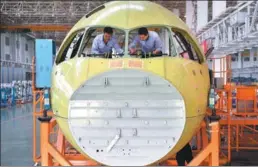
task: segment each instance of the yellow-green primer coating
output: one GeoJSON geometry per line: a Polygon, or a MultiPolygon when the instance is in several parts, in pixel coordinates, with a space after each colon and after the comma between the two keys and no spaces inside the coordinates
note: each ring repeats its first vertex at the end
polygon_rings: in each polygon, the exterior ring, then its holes
{"type": "MultiPolygon", "coordinates": [[[[131,2],[127,1],[123,2],[111,2],[105,5],[106,8],[94,14],[88,18],[83,17],[70,31],[62,44],[57,56],[57,62],[73,33],[86,27],[98,25],[103,26],[107,25],[113,27],[117,27],[123,29],[131,29],[146,25],[165,25],[176,29],[186,35],[192,43],[198,54],[201,60],[201,63],[196,62],[178,57],[165,57],[142,59],[143,63],[143,68],[141,69],[159,75],[167,80],[176,87],[183,97],[185,102],[186,114],[186,124],[182,135],[179,141],[171,151],[159,161],[163,160],[174,154],[182,148],[192,137],[196,131],[198,129],[206,111],[209,82],[208,66],[204,62],[204,56],[195,38],[191,36],[188,27],[178,17],[166,9],[152,2],[143,2],[135,1],[131,2]],[[111,12],[115,9],[115,12],[111,12]]],[[[52,108],[56,116],[57,121],[65,136],[78,151],[83,152],[74,140],[67,123],[69,99],[75,90],[88,79],[94,76],[110,70],[109,65],[109,61],[114,61],[109,59],[95,58],[80,58],[77,57],[54,66],[52,76],[52,81],[51,98],[52,108]]],[[[129,60],[140,60],[135,58],[119,58],[125,62],[125,68],[129,60]]]]}

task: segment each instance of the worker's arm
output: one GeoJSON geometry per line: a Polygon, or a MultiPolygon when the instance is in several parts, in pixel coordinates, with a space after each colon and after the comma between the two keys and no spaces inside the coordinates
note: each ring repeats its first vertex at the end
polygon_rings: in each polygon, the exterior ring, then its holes
{"type": "Polygon", "coordinates": [[[154,47],[155,47],[154,54],[155,54],[162,51],[162,42],[158,34],[155,36],[154,47]]]}
{"type": "Polygon", "coordinates": [[[112,41],[114,46],[113,46],[116,51],[117,54],[122,54],[123,52],[123,51],[119,45],[116,39],[115,38],[111,39],[114,41],[112,41]]]}
{"type": "Polygon", "coordinates": [[[128,47],[131,54],[135,53],[136,51],[135,46],[136,48],[136,46],[139,41],[139,39],[137,35],[136,38],[135,36],[133,40],[130,44],[129,47],[128,47]]]}
{"type": "Polygon", "coordinates": [[[96,36],[95,39],[93,41],[91,52],[91,54],[99,54],[98,42],[98,38],[96,36]]]}

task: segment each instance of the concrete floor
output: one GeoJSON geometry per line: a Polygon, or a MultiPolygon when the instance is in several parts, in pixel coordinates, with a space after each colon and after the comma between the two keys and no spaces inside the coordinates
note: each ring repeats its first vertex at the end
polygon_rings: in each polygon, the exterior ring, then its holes
{"type": "Polygon", "coordinates": [[[238,152],[232,152],[232,157],[231,162],[232,160],[231,165],[234,166],[258,166],[258,151],[240,151],[238,152]]]}
{"type": "MultiPolygon", "coordinates": [[[[33,131],[32,122],[32,104],[26,104],[19,107],[15,107],[1,110],[1,166],[31,166],[35,163],[32,160],[32,129],[33,131]]],[[[231,165],[235,166],[239,165],[240,166],[258,166],[258,151],[242,151],[238,153],[232,151],[232,161],[231,165]]],[[[36,136],[39,138],[39,135],[36,136]]]]}
{"type": "Polygon", "coordinates": [[[32,123],[32,105],[30,104],[26,104],[19,107],[14,107],[6,109],[1,110],[1,165],[15,166],[17,165],[22,166],[29,165],[33,165],[32,156],[32,128],[33,130],[32,123]]]}

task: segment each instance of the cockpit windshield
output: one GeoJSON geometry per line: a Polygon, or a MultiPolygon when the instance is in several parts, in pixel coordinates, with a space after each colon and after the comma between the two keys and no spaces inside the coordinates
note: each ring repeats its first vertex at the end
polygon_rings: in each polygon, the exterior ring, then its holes
{"type": "Polygon", "coordinates": [[[122,29],[111,27],[105,27],[86,27],[85,30],[80,30],[74,33],[68,38],[67,43],[64,47],[60,57],[56,61],[57,64],[62,62],[66,60],[72,59],[77,56],[80,57],[92,57],[109,58],[132,57],[140,58],[163,57],[163,56],[180,57],[191,60],[201,62],[202,60],[198,54],[197,50],[193,47],[190,36],[177,30],[173,30],[172,28],[164,26],[152,26],[140,27],[132,29],[122,29]]]}
{"type": "Polygon", "coordinates": [[[129,32],[129,43],[128,47],[129,53],[131,56],[142,57],[140,58],[154,57],[158,57],[163,56],[170,55],[170,50],[171,42],[170,33],[168,29],[164,27],[139,27],[141,28],[134,29],[129,32]]]}
{"type": "Polygon", "coordinates": [[[137,57],[141,58],[156,57],[165,56],[171,55],[171,37],[169,29],[165,27],[140,27],[135,29],[129,30],[122,30],[117,28],[109,27],[104,27],[100,28],[87,28],[84,39],[81,46],[81,51],[79,56],[84,57],[92,57],[113,58],[126,56],[137,57]],[[128,40],[128,44],[126,47],[126,40],[128,40]]]}
{"type": "Polygon", "coordinates": [[[105,27],[103,28],[91,28],[87,30],[84,40],[82,44],[82,49],[81,56],[86,57],[94,57],[111,58],[120,57],[124,56],[125,44],[125,32],[122,30],[114,28],[109,27],[105,27]]]}

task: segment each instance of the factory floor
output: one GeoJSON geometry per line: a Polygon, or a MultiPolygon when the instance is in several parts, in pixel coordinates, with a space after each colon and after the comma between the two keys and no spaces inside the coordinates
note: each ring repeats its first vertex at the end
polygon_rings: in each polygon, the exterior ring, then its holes
{"type": "Polygon", "coordinates": [[[24,105],[3,109],[1,109],[1,165],[7,166],[22,166],[33,165],[32,154],[32,134],[33,130],[32,113],[32,104],[22,104],[24,105]]]}
{"type": "MultiPolygon", "coordinates": [[[[32,104],[26,104],[19,106],[5,109],[1,109],[1,166],[30,166],[34,165],[32,158],[32,132],[33,128],[32,123],[32,104]]],[[[232,151],[232,161],[231,166],[258,166],[258,151],[241,151],[237,153],[232,151]]],[[[37,137],[39,139],[39,134],[37,137]]],[[[39,146],[39,140],[38,141],[39,146]]]]}

